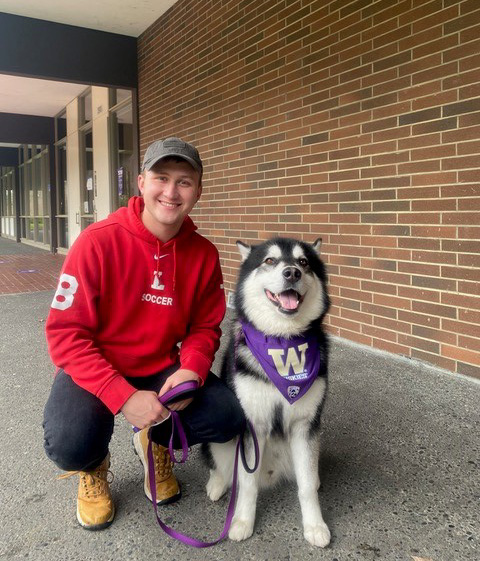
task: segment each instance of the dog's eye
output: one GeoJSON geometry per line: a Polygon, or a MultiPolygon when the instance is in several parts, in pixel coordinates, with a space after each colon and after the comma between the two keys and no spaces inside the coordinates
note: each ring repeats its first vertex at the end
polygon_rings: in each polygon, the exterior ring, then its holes
{"type": "Polygon", "coordinates": [[[308,260],[305,258],[301,258],[300,260],[299,258],[299,263],[302,267],[306,267],[308,264],[308,260]]]}
{"type": "Polygon", "coordinates": [[[270,258],[265,259],[264,263],[268,265],[274,265],[276,262],[276,260],[272,258],[268,257],[270,258]]]}

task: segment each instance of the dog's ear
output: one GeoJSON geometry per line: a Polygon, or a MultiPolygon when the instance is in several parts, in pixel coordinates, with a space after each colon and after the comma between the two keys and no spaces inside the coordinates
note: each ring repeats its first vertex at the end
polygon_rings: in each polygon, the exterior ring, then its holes
{"type": "Polygon", "coordinates": [[[314,250],[320,256],[321,254],[322,238],[318,238],[312,245],[314,250]]]}
{"type": "Polygon", "coordinates": [[[251,251],[251,246],[245,244],[239,240],[237,240],[236,244],[241,255],[242,259],[242,261],[245,261],[248,257],[251,251]]]}

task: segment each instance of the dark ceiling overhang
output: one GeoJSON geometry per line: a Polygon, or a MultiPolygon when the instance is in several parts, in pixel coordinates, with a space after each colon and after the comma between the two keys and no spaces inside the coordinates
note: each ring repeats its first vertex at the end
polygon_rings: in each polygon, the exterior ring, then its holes
{"type": "Polygon", "coordinates": [[[125,88],[137,88],[137,39],[132,37],[3,13],[0,13],[0,73],[95,85],[125,88]]]}
{"type": "Polygon", "coordinates": [[[0,142],[21,144],[25,143],[38,144],[50,144],[54,142],[54,118],[6,113],[0,113],[0,142]]]}

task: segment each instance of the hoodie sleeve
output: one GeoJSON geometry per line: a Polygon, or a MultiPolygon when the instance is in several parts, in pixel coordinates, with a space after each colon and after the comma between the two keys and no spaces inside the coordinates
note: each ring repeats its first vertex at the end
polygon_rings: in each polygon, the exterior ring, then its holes
{"type": "Polygon", "coordinates": [[[98,325],[97,305],[101,290],[102,280],[102,259],[99,251],[87,231],[83,231],[71,248],[64,263],[57,288],[46,323],[46,334],[48,350],[53,363],[70,375],[76,384],[98,397],[115,415],[127,400],[136,390],[126,380],[103,356],[95,341],[95,335],[98,325]]]}
{"type": "Polygon", "coordinates": [[[221,332],[220,325],[224,317],[226,308],[222,274],[217,249],[212,245],[214,252],[210,253],[205,269],[197,280],[197,291],[188,332],[186,337],[182,342],[180,353],[180,359],[181,367],[195,372],[200,376],[202,385],[211,369],[215,353],[219,348],[221,332]]]}

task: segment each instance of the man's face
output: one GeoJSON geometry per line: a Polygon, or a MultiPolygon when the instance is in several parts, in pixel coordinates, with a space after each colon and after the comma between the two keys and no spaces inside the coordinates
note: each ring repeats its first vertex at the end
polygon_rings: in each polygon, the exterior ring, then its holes
{"type": "Polygon", "coordinates": [[[199,173],[186,161],[162,160],[138,178],[138,186],[144,200],[145,206],[142,217],[142,221],[148,230],[163,241],[167,241],[177,234],[184,220],[200,197],[202,190],[199,173]]]}

